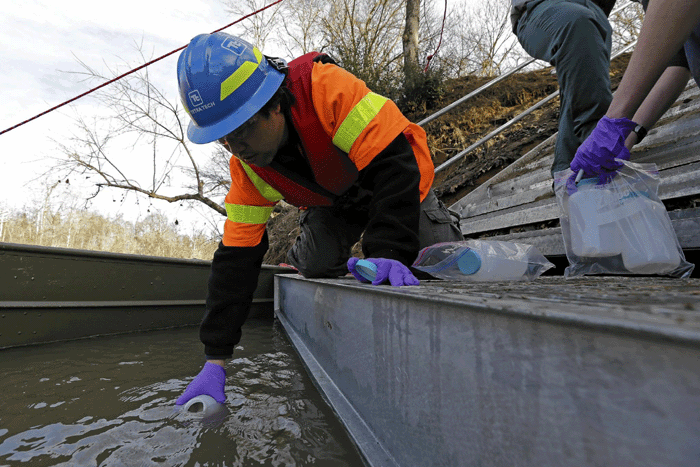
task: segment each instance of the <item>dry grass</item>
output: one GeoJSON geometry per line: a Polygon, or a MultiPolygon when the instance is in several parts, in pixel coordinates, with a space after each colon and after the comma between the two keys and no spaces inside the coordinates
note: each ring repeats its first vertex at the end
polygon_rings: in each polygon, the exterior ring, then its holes
{"type": "Polygon", "coordinates": [[[4,214],[0,220],[0,242],[122,253],[179,258],[211,260],[219,240],[202,233],[191,236],[182,235],[176,232],[169,220],[162,214],[153,214],[141,221],[134,223],[119,219],[108,219],[96,213],[83,210],[54,212],[45,209],[32,212],[14,212],[4,214]]]}

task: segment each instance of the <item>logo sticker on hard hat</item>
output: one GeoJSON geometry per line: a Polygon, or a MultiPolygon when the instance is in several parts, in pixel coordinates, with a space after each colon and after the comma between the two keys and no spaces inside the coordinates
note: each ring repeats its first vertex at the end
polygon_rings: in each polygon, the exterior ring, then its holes
{"type": "Polygon", "coordinates": [[[203,100],[198,90],[194,90],[190,92],[189,92],[188,96],[190,100],[190,104],[192,108],[198,107],[199,106],[203,104],[203,100]]]}
{"type": "Polygon", "coordinates": [[[228,38],[220,45],[225,49],[239,56],[240,56],[244,53],[246,48],[246,44],[240,41],[235,38],[228,38]]]}

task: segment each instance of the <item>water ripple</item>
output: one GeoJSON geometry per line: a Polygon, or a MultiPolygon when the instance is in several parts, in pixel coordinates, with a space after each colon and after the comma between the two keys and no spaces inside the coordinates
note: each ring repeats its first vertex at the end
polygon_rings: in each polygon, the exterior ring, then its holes
{"type": "Polygon", "coordinates": [[[327,405],[322,401],[290,347],[278,330],[271,333],[268,325],[249,330],[245,348],[235,350],[241,355],[228,363],[226,385],[227,409],[216,418],[205,420],[176,409],[174,402],[201,365],[201,346],[196,339],[196,332],[183,330],[80,341],[39,347],[34,352],[3,350],[6,361],[15,362],[0,374],[0,391],[9,396],[0,400],[0,465],[59,466],[232,466],[247,465],[298,466],[361,466],[361,460],[327,405]]]}

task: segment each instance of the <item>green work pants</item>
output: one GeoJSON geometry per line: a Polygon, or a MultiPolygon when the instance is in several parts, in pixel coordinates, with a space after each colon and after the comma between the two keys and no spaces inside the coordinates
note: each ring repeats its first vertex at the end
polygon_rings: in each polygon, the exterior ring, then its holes
{"type": "Polygon", "coordinates": [[[609,70],[612,30],[609,22],[602,9],[590,0],[544,0],[531,2],[516,26],[516,34],[520,43],[528,54],[535,58],[549,62],[556,70],[560,93],[560,107],[559,124],[552,173],[568,168],[579,146],[594,129],[599,119],[604,116],[612,100],[609,70]]]}

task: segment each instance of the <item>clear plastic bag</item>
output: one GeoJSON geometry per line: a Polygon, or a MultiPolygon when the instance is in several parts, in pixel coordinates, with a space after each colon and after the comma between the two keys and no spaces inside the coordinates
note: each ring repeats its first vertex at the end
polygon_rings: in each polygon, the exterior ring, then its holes
{"type": "Polygon", "coordinates": [[[655,164],[640,164],[624,161],[624,165],[610,182],[602,185],[597,184],[597,178],[581,180],[576,186],[566,185],[572,171],[568,169],[556,173],[554,185],[556,197],[560,208],[560,219],[566,254],[570,264],[565,271],[565,278],[589,274],[660,274],[675,277],[689,277],[695,265],[686,261],[665,207],[658,196],[659,174],[655,164]]]}
{"type": "Polygon", "coordinates": [[[475,240],[439,243],[422,249],[412,266],[437,278],[448,280],[471,281],[532,280],[554,266],[534,246],[523,244],[503,241],[475,240]]]}

